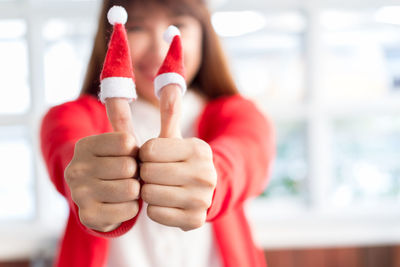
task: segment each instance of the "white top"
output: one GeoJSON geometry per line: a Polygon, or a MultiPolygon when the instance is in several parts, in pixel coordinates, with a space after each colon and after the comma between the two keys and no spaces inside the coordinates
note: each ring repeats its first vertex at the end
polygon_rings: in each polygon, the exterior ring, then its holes
{"type": "MultiPolygon", "coordinates": [[[[178,228],[165,226],[157,223],[148,218],[146,211],[148,205],[144,202],[136,223],[131,230],[121,237],[110,240],[109,256],[108,261],[106,266],[111,267],[216,267],[222,266],[216,242],[213,235],[211,224],[207,223],[201,227],[191,231],[185,232],[178,228]]],[[[139,146],[152,138],[157,137],[160,131],[160,118],[159,109],[144,101],[139,98],[131,103],[132,114],[135,133],[139,146]]],[[[205,101],[194,91],[188,90],[183,98],[181,126],[183,138],[191,137],[195,136],[194,125],[205,105],[205,101]]]]}

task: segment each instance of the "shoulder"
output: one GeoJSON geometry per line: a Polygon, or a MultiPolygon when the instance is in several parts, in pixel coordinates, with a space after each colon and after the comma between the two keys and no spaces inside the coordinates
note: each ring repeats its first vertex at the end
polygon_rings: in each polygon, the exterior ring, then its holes
{"type": "Polygon", "coordinates": [[[82,94],[77,99],[70,101],[51,107],[45,114],[43,118],[43,123],[56,120],[62,123],[63,121],[80,120],[91,123],[100,127],[106,127],[104,121],[107,117],[104,105],[95,97],[91,95],[87,94],[82,94]]]}
{"type": "Polygon", "coordinates": [[[241,131],[251,131],[255,129],[265,133],[266,131],[270,132],[272,127],[269,118],[258,108],[254,102],[239,94],[234,94],[236,95],[220,97],[209,101],[205,107],[199,121],[199,134],[207,136],[214,132],[225,132],[231,129],[241,129],[241,131]]]}
{"type": "Polygon", "coordinates": [[[203,117],[212,117],[216,119],[220,118],[233,117],[237,117],[235,118],[258,116],[265,117],[259,109],[254,103],[254,102],[250,100],[239,94],[234,94],[236,95],[220,97],[216,99],[209,101],[205,107],[203,114],[203,117]]]}
{"type": "Polygon", "coordinates": [[[86,94],[79,96],[77,99],[60,104],[50,108],[48,112],[55,112],[55,113],[68,111],[73,113],[76,112],[78,113],[88,111],[93,111],[97,112],[102,110],[103,108],[101,102],[97,100],[94,96],[87,94],[86,94]]]}

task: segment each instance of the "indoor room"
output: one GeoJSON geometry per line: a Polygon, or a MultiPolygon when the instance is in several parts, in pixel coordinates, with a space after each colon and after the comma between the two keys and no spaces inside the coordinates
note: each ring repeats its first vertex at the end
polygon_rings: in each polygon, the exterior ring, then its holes
{"type": "MultiPolygon", "coordinates": [[[[399,267],[400,262],[400,2],[396,0],[171,0],[165,1],[115,0],[0,0],[0,267],[94,266],[107,267],[222,266],[259,267],[399,267]],[[106,138],[117,137],[118,128],[112,120],[111,102],[96,100],[105,79],[105,51],[98,53],[108,43],[110,59],[115,52],[111,37],[117,34],[118,19],[113,25],[106,21],[106,13],[112,5],[123,5],[128,17],[121,36],[130,48],[128,71],[134,74],[138,99],[120,104],[132,110],[133,131],[129,136],[137,141],[134,154],[123,154],[135,168],[129,178],[136,191],[130,195],[129,203],[135,203],[136,213],[111,224],[113,215],[88,206],[90,194],[110,199],[111,195],[97,191],[87,184],[85,193],[79,192],[78,183],[84,183],[86,174],[84,149],[104,151],[106,138]],[[174,122],[175,114],[159,113],[168,97],[164,94],[157,98],[153,91],[153,76],[173,45],[181,40],[185,84],[172,83],[182,94],[176,98],[180,121],[174,122]],[[174,159],[174,169],[160,169],[152,177],[150,169],[144,174],[145,166],[166,166],[166,159],[157,159],[163,153],[174,159]],[[167,28],[167,22],[180,31],[169,43],[162,41],[162,29],[167,28]],[[84,213],[91,208],[100,221],[109,215],[108,227],[84,213]],[[162,152],[153,152],[164,142],[172,145],[162,152]],[[217,84],[233,90],[215,93],[217,84]],[[72,260],[79,246],[88,250],[72,260]],[[161,142],[145,147],[151,136],[161,142]],[[188,156],[184,160],[174,154],[182,151],[188,156]],[[164,195],[171,209],[160,204],[164,195]],[[136,260],[133,246],[143,258],[136,260]],[[187,181],[192,175],[202,181],[187,181]],[[167,133],[171,126],[179,133],[167,133]],[[198,223],[186,224],[201,216],[198,223]],[[91,96],[81,97],[93,88],[91,96]],[[143,232],[139,226],[149,232],[136,239],[143,232]]],[[[111,155],[109,162],[92,164],[94,172],[111,173],[111,155]]],[[[98,201],[110,207],[119,200],[98,201]]],[[[119,143],[113,139],[108,148],[115,150],[119,143]]]]}

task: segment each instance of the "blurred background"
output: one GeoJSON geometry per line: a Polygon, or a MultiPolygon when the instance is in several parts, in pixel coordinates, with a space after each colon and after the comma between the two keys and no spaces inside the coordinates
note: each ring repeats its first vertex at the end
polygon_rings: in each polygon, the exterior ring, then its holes
{"type": "MultiPolygon", "coordinates": [[[[400,266],[400,137],[400,2],[396,0],[246,0],[216,0],[211,2],[212,22],[222,40],[238,85],[244,95],[254,100],[275,124],[277,135],[277,154],[269,184],[263,195],[248,203],[247,212],[252,225],[254,238],[265,250],[270,267],[289,266],[372,266],[377,267],[400,266]]],[[[0,0],[0,266],[49,266],[67,218],[67,205],[51,184],[41,157],[38,134],[40,120],[49,107],[76,98],[79,93],[93,41],[100,0],[0,0]]]]}

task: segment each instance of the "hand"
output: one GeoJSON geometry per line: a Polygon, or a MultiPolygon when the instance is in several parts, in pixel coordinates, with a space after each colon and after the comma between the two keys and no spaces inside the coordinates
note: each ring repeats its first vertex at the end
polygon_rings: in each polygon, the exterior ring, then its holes
{"type": "Polygon", "coordinates": [[[140,168],[140,177],[145,183],[141,189],[141,198],[148,203],[147,212],[148,216],[154,221],[164,225],[178,227],[185,231],[201,227],[205,222],[208,208],[210,207],[216,183],[217,177],[212,158],[212,151],[207,143],[197,138],[182,139],[179,127],[179,122],[181,114],[181,104],[182,98],[179,87],[175,85],[169,85],[162,90],[160,99],[161,127],[160,138],[151,139],[142,146],[139,151],[139,157],[142,162],[140,168]]]}
{"type": "Polygon", "coordinates": [[[72,198],[79,208],[79,217],[83,225],[92,229],[103,232],[108,232],[114,230],[123,222],[136,216],[138,212],[138,200],[140,196],[140,185],[137,179],[133,178],[138,175],[136,157],[139,149],[133,136],[133,129],[130,110],[127,100],[119,98],[112,98],[106,100],[107,113],[113,128],[120,132],[108,133],[86,137],[79,140],[76,144],[73,158],[64,173],[66,181],[70,189],[72,198]]]}

